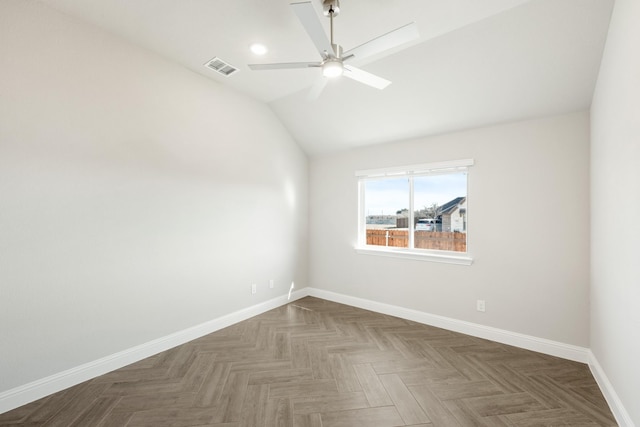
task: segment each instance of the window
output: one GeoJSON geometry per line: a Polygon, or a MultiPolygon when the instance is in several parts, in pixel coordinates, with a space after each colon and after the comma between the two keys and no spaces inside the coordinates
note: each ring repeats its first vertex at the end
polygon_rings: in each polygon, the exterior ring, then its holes
{"type": "Polygon", "coordinates": [[[468,169],[473,163],[473,159],[386,169],[360,171],[356,172],[359,183],[359,213],[358,252],[363,253],[394,256],[462,264],[471,264],[468,248],[468,204],[467,199],[468,169]]]}

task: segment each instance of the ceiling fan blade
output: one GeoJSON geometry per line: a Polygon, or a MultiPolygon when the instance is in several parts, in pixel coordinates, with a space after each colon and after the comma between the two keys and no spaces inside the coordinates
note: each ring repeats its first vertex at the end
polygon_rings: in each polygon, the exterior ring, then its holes
{"type": "Polygon", "coordinates": [[[344,69],[343,75],[354,80],[367,85],[381,90],[387,87],[392,82],[367,72],[361,69],[348,65],[344,65],[343,69],[344,69]]]}
{"type": "Polygon", "coordinates": [[[318,99],[323,90],[327,84],[329,79],[321,75],[315,82],[307,95],[307,100],[312,101],[318,99]]]}
{"type": "Polygon", "coordinates": [[[318,62],[297,62],[295,63],[282,63],[260,64],[248,64],[248,67],[252,70],[265,70],[288,69],[295,69],[315,67],[320,67],[322,64],[318,62]]]}
{"type": "Polygon", "coordinates": [[[304,2],[296,3],[292,3],[291,6],[314,44],[323,58],[328,55],[335,56],[335,53],[322,25],[314,8],[310,0],[304,2]]]}
{"type": "Polygon", "coordinates": [[[411,23],[382,35],[348,51],[344,52],[343,58],[351,55],[358,59],[362,59],[396,47],[419,38],[419,34],[417,26],[415,23],[411,23]]]}

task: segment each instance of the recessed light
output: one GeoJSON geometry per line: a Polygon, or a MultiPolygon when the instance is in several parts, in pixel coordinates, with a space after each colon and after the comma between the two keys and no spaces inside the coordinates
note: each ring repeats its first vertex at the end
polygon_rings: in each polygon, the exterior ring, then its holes
{"type": "Polygon", "coordinates": [[[260,43],[254,43],[250,45],[250,48],[251,52],[257,55],[262,55],[266,54],[268,50],[266,46],[260,43]]]}

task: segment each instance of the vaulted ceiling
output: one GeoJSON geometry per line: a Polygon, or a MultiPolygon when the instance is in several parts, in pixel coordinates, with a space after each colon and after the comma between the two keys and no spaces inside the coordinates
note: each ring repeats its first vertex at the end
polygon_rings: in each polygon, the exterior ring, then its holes
{"type": "MultiPolygon", "coordinates": [[[[341,0],[341,10],[334,23],[335,40],[347,50],[410,22],[417,23],[420,38],[388,52],[361,60],[355,59],[352,64],[393,82],[385,90],[378,90],[344,78],[332,79],[317,100],[307,100],[309,89],[319,77],[320,69],[253,71],[246,66],[251,63],[318,61],[318,52],[286,0],[40,0],[52,7],[96,25],[180,64],[191,70],[268,104],[298,142],[311,155],[382,142],[398,140],[505,122],[587,109],[590,105],[614,0],[341,0]],[[224,77],[204,67],[207,61],[216,56],[237,67],[240,72],[224,77]],[[262,42],[270,49],[266,55],[257,58],[248,48],[252,42],[262,42]]],[[[312,0],[319,18],[329,33],[329,20],[322,16],[322,0],[312,0]]]]}

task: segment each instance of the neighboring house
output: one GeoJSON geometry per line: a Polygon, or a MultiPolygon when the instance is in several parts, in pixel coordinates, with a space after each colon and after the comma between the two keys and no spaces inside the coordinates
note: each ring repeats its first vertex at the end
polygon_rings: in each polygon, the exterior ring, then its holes
{"type": "Polygon", "coordinates": [[[444,204],[438,208],[438,213],[437,217],[442,220],[442,231],[449,232],[466,232],[466,197],[458,197],[444,204]]]}

